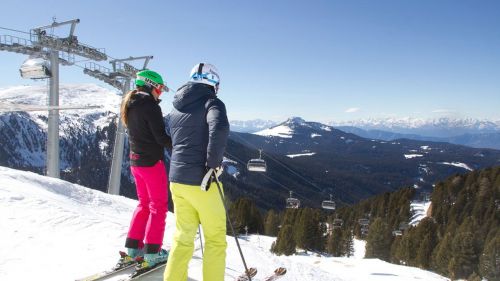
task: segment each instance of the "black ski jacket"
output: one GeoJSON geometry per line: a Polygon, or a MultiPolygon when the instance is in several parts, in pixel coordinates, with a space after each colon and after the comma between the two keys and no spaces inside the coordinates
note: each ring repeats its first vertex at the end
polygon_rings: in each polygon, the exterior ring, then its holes
{"type": "Polygon", "coordinates": [[[229,125],[225,105],[221,100],[217,98],[213,87],[204,84],[188,82],[179,89],[174,97],[173,105],[173,109],[167,117],[167,129],[171,136],[173,146],[169,174],[169,178],[171,182],[192,185],[200,185],[208,167],[215,168],[221,166],[229,132],[229,125]]]}
{"type": "Polygon", "coordinates": [[[128,130],[130,149],[130,166],[153,166],[160,160],[164,160],[164,147],[171,149],[171,138],[166,134],[164,121],[161,109],[157,102],[151,94],[143,92],[138,92],[129,99],[128,106],[128,130]]]}

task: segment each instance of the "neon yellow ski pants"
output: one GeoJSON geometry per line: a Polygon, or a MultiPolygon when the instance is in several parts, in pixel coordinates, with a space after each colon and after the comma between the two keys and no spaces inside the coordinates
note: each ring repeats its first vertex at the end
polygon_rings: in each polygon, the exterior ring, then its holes
{"type": "Polygon", "coordinates": [[[226,217],[225,210],[218,191],[217,185],[213,182],[208,191],[202,191],[199,186],[181,184],[172,182],[170,188],[174,204],[176,220],[176,230],[174,234],[173,243],[168,260],[164,275],[164,281],[187,281],[188,265],[193,253],[194,247],[194,239],[200,222],[203,228],[204,240],[203,275],[203,281],[224,281],[226,250],[227,245],[226,238],[226,217]]]}

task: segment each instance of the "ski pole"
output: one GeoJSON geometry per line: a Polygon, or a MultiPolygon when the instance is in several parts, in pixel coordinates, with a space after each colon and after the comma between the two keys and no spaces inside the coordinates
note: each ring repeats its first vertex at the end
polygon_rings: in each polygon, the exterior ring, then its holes
{"type": "Polygon", "coordinates": [[[214,169],[213,171],[213,175],[222,201],[230,227],[236,242],[245,270],[245,272],[247,275],[250,281],[252,280],[251,276],[246,263],[236,234],[231,221],[229,214],[228,209],[225,202],[223,193],[222,192],[217,175],[214,169]]]}
{"type": "Polygon", "coordinates": [[[199,224],[198,229],[200,242],[201,248],[202,257],[204,256],[203,243],[202,238],[201,227],[199,224]]]}

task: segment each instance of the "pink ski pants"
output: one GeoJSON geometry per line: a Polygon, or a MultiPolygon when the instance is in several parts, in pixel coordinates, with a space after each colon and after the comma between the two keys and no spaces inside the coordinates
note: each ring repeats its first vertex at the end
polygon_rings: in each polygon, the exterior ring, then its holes
{"type": "Polygon", "coordinates": [[[168,180],[165,168],[164,162],[160,160],[154,166],[148,167],[142,167],[132,166],[131,171],[135,179],[136,185],[136,189],[139,202],[136,208],[132,218],[128,234],[128,238],[139,240],[139,248],[141,248],[146,244],[157,244],[162,245],[165,228],[168,205],[168,180]]]}

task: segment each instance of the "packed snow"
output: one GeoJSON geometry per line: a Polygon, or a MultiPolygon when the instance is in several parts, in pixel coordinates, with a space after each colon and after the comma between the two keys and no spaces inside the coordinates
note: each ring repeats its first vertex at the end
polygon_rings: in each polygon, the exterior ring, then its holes
{"type": "Polygon", "coordinates": [[[473,169],[468,165],[464,163],[458,162],[438,162],[438,164],[447,165],[449,165],[465,169],[469,171],[473,171],[473,169]]]}
{"type": "Polygon", "coordinates": [[[286,155],[287,157],[292,158],[307,156],[312,156],[316,154],[315,152],[312,152],[310,153],[294,154],[286,155]]]}
{"type": "MultiPolygon", "coordinates": [[[[118,250],[122,250],[130,218],[137,202],[120,196],[111,195],[57,179],[45,177],[32,173],[0,167],[0,239],[5,242],[0,249],[0,281],[27,280],[74,280],[112,267],[118,259],[118,250]]],[[[328,280],[341,281],[392,280],[396,281],[411,280],[435,281],[448,279],[433,273],[416,268],[395,265],[375,259],[363,259],[364,251],[364,241],[355,241],[355,256],[350,258],[343,257],[339,258],[301,252],[293,256],[276,256],[268,251],[275,238],[256,235],[251,235],[240,240],[248,265],[259,269],[256,280],[261,280],[276,267],[283,266],[288,269],[288,274],[281,280],[320,281],[328,280]]],[[[233,237],[228,236],[227,265],[225,281],[231,281],[242,272],[243,268],[233,237]]],[[[198,242],[189,267],[189,280],[201,280],[202,260],[198,242]]],[[[175,214],[169,213],[167,217],[167,224],[164,243],[166,249],[170,247],[175,224],[175,214]]]]}
{"type": "Polygon", "coordinates": [[[419,157],[423,157],[423,155],[421,154],[404,154],[404,156],[406,159],[410,159],[419,157]]]}
{"type": "Polygon", "coordinates": [[[255,133],[254,134],[262,136],[272,136],[284,138],[292,138],[293,136],[293,129],[292,129],[288,126],[284,125],[280,125],[278,126],[266,129],[263,130],[255,133]]]}
{"type": "Polygon", "coordinates": [[[427,213],[430,206],[431,205],[431,201],[415,201],[410,203],[410,208],[412,215],[412,217],[410,221],[410,225],[414,226],[418,224],[421,220],[427,216],[427,213]]]}

